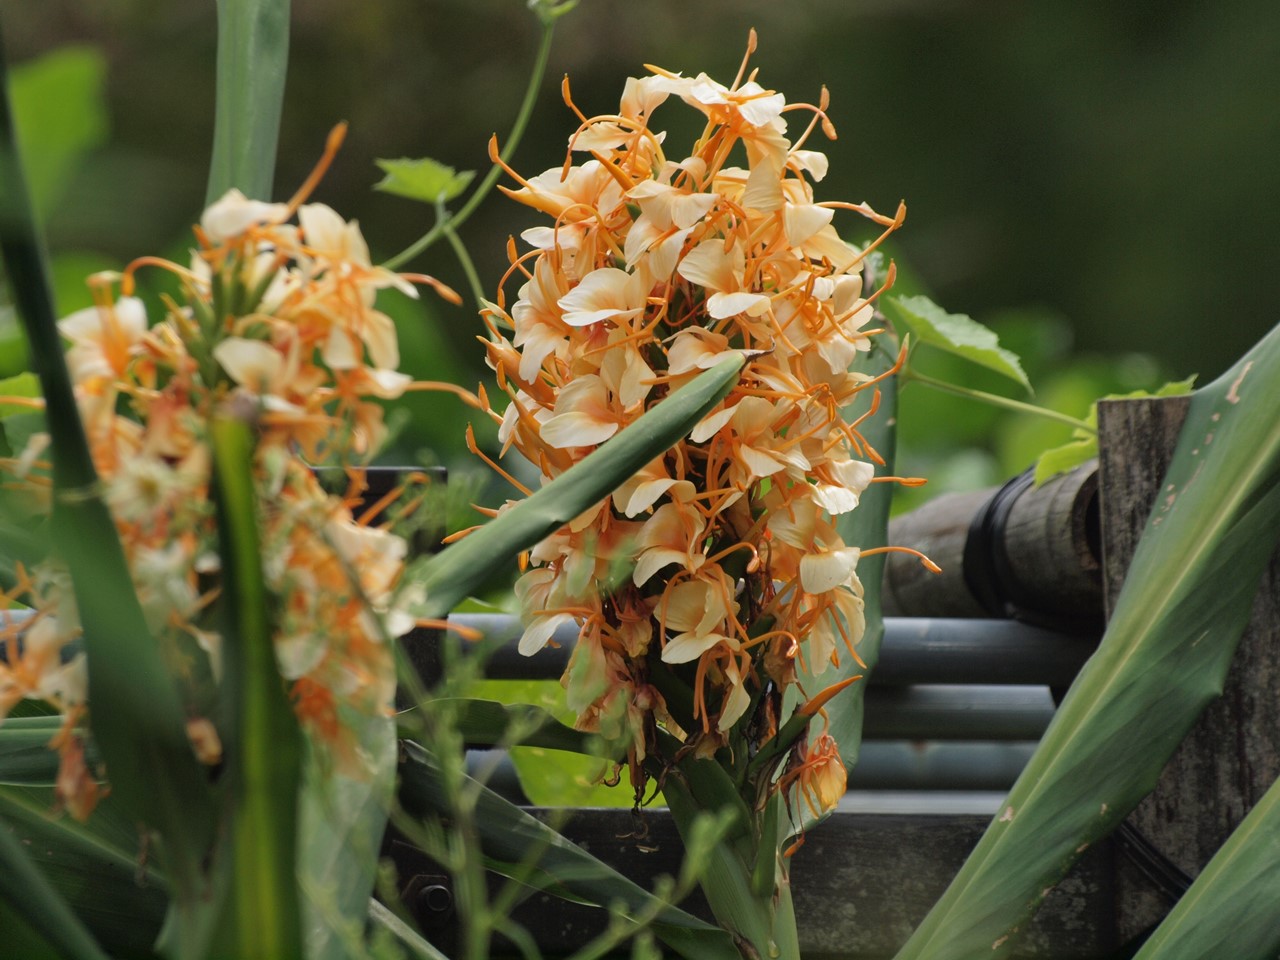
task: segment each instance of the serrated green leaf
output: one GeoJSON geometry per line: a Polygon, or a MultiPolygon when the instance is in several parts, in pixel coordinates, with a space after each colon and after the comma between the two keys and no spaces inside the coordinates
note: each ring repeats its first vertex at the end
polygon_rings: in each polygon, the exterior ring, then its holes
{"type": "Polygon", "coordinates": [[[884,306],[886,314],[919,342],[927,344],[985,367],[1016,381],[1030,393],[1032,389],[1018,356],[999,345],[998,338],[994,332],[966,315],[949,313],[924,295],[903,297],[887,297],[884,306]]]}
{"type": "Polygon", "coordinates": [[[1077,439],[1044,452],[1036,461],[1034,475],[1034,485],[1039,486],[1058,474],[1068,472],[1098,456],[1098,443],[1095,435],[1081,439],[1077,439]]]}
{"type": "MultiPolygon", "coordinates": [[[[1055,475],[1067,472],[1098,456],[1097,434],[1075,429],[1072,441],[1044,451],[1036,462],[1034,476],[1035,485],[1039,486],[1055,475]]],[[[1167,382],[1154,391],[1137,390],[1124,393],[1107,395],[1101,400],[1112,400],[1166,397],[1184,395],[1191,392],[1197,376],[1193,375],[1183,380],[1167,382]]],[[[1096,428],[1097,420],[1097,400],[1090,407],[1085,421],[1096,428]]]]}
{"type": "Polygon", "coordinates": [[[475,176],[475,171],[458,171],[431,158],[411,159],[403,158],[398,160],[376,159],[376,163],[386,176],[373,187],[380,191],[432,204],[446,202],[455,198],[465,190],[475,176]]]}

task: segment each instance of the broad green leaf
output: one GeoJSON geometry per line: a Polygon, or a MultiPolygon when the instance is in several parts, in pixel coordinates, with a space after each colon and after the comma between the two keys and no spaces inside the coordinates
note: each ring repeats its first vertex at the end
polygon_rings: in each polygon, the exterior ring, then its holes
{"type": "Polygon", "coordinates": [[[403,158],[398,160],[376,159],[376,163],[386,176],[374,186],[377,190],[432,204],[443,203],[453,199],[463,192],[475,176],[474,171],[458,171],[433,159],[428,158],[416,159],[403,158]]]}
{"type": "MultiPolygon", "coordinates": [[[[1034,479],[1037,486],[1058,474],[1070,471],[1098,455],[1097,433],[1088,433],[1080,429],[1076,429],[1070,442],[1045,451],[1036,462],[1034,479]]],[[[1183,380],[1166,383],[1153,392],[1140,390],[1119,394],[1110,394],[1100,399],[1106,400],[1131,399],[1149,397],[1163,397],[1184,395],[1192,391],[1196,377],[1193,375],[1183,380]]],[[[1096,428],[1097,422],[1097,402],[1093,402],[1085,421],[1096,428]]]]}
{"type": "Polygon", "coordinates": [[[1229,957],[1233,960],[1272,960],[1280,954],[1280,924],[1276,924],[1276,904],[1280,902],[1280,781],[1272,786],[1199,874],[1193,884],[1135,956],[1133,960],[1199,960],[1206,957],[1229,957]]]}
{"type": "Polygon", "coordinates": [[[11,307],[0,303],[0,376],[12,376],[28,368],[28,354],[25,338],[17,321],[16,315],[11,307]]]}
{"type": "Polygon", "coordinates": [[[39,239],[21,165],[16,159],[4,60],[0,54],[0,248],[18,312],[23,320],[35,370],[40,379],[52,443],[54,509],[52,523],[53,543],[71,572],[89,663],[89,696],[94,708],[91,722],[94,740],[111,774],[113,792],[135,819],[156,829],[165,837],[164,851],[172,881],[181,897],[196,896],[197,878],[212,835],[211,801],[207,781],[192,752],[176,687],[146,625],[113,522],[100,493],[63,354],[53,309],[44,252],[39,239]]]}
{"type": "Polygon", "coordinates": [[[271,200],[287,66],[290,0],[219,0],[214,140],[206,203],[212,203],[235,187],[252,199],[271,200]]]}
{"type": "MultiPolygon", "coordinates": [[[[148,957],[162,921],[168,898],[165,880],[146,860],[143,841],[127,815],[122,815],[114,796],[106,796],[87,823],[81,823],[66,815],[53,815],[53,790],[46,788],[17,788],[0,786],[0,831],[12,835],[26,851],[37,851],[36,868],[60,900],[64,901],[105,952],[116,957],[148,957]]],[[[0,940],[0,954],[10,947],[7,927],[0,926],[7,935],[0,940]]],[[[34,914],[23,908],[22,914],[30,919],[34,914]]]]}
{"type": "Polygon", "coordinates": [[[884,311],[898,326],[901,333],[910,333],[919,343],[926,343],[952,354],[962,357],[1012,379],[1031,392],[1030,383],[1016,355],[1000,346],[995,333],[966,315],[948,313],[926,296],[918,295],[906,297],[885,297],[884,311]]]}
{"type": "Polygon", "coordinates": [[[605,497],[632,474],[685,435],[736,384],[742,360],[736,357],[723,360],[665,399],[565,473],[494,520],[439,553],[419,571],[419,581],[427,590],[424,617],[444,617],[456,604],[479,588],[486,577],[605,497]]]}
{"type": "MultiPolygon", "coordinates": [[[[481,847],[489,868],[533,887],[581,902],[604,907],[621,902],[632,915],[656,905],[654,896],[534,817],[485,788],[480,788],[475,820],[481,835],[481,847]],[[526,865],[533,853],[532,868],[526,865]]],[[[671,905],[661,906],[653,931],[687,960],[742,960],[726,932],[671,905]]],[[[421,818],[450,807],[441,773],[431,754],[416,744],[403,741],[399,801],[408,815],[421,818]]]]}
{"type": "Polygon", "coordinates": [[[1017,930],[1082,851],[1108,833],[1154,787],[1160,770],[1206,704],[1218,696],[1261,576],[1280,534],[1280,418],[1275,415],[1274,384],[1280,380],[1280,329],[1276,328],[1219,380],[1195,392],[1164,486],[1168,493],[1153,509],[1100,647],[1077,677],[1034,755],[970,858],[898,956],[899,960],[966,960],[973,956],[1007,956],[1017,930]]]}
{"type": "Polygon", "coordinates": [[[85,46],[69,46],[13,69],[10,83],[12,104],[23,163],[28,172],[32,201],[41,220],[46,221],[66,192],[78,164],[86,153],[104,143],[109,132],[105,93],[106,63],[101,51],[85,46]]]}
{"type": "Polygon", "coordinates": [[[257,525],[257,500],[253,481],[254,439],[246,421],[221,415],[211,422],[214,498],[217,508],[224,631],[224,688],[229,705],[229,761],[225,775],[228,780],[230,892],[217,940],[235,955],[250,957],[291,957],[303,954],[297,870],[298,807],[301,778],[301,735],[276,662],[257,525]]]}

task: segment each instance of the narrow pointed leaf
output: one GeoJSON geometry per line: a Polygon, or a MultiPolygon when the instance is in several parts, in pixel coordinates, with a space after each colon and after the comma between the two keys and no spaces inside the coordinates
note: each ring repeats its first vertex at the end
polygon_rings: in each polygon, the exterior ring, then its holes
{"type": "MultiPolygon", "coordinates": [[[[606,907],[619,901],[633,914],[655,905],[654,896],[526,812],[487,789],[481,788],[476,810],[476,827],[481,833],[481,847],[490,868],[529,885],[583,903],[606,907]],[[532,870],[522,865],[535,853],[532,870]]],[[[688,960],[742,960],[726,932],[671,905],[662,906],[653,928],[657,936],[688,960]]],[[[448,809],[449,802],[438,766],[428,752],[413,742],[402,743],[400,802],[410,816],[421,817],[448,809]]]]}
{"type": "Polygon", "coordinates": [[[1014,380],[1031,392],[1031,386],[1017,355],[999,345],[997,334],[964,314],[950,314],[924,295],[885,298],[884,310],[904,334],[909,332],[916,342],[927,344],[985,367],[1014,380]]]}
{"type": "Polygon", "coordinates": [[[402,158],[397,160],[379,159],[375,161],[386,177],[374,186],[377,190],[432,204],[450,201],[463,192],[475,176],[474,171],[458,171],[431,158],[413,159],[402,158]]]}
{"type": "Polygon", "coordinates": [[[9,903],[51,944],[57,947],[68,960],[107,960],[107,956],[96,943],[63,899],[59,897],[31,860],[29,855],[4,821],[0,821],[0,898],[9,903]]]}
{"type": "Polygon", "coordinates": [[[551,483],[489,523],[437,554],[418,576],[427,589],[426,617],[442,617],[480,585],[491,572],[511,562],[517,553],[532,546],[598,502],[648,462],[686,435],[737,381],[742,359],[735,357],[724,360],[657,404],[654,408],[551,483]]]}
{"type": "Polygon", "coordinates": [[[237,955],[248,957],[291,957],[303,954],[297,875],[298,798],[301,772],[301,735],[275,659],[257,526],[257,505],[253,482],[254,439],[246,422],[231,416],[216,416],[211,425],[224,611],[226,616],[224,685],[231,706],[229,759],[231,892],[228,908],[230,923],[222,931],[237,955]]]}
{"type": "Polygon", "coordinates": [[[218,31],[214,142],[206,203],[212,203],[234,186],[252,199],[269,200],[271,196],[287,66],[290,0],[218,0],[218,31]]]}
{"type": "Polygon", "coordinates": [[[1218,696],[1260,579],[1280,533],[1280,417],[1276,417],[1275,384],[1280,381],[1280,328],[1275,329],[1219,380],[1195,393],[1164,486],[1167,493],[1153,509],[1101,645],[1076,679],[1034,755],[981,841],[954,881],[899,954],[899,960],[935,960],[1007,955],[1024,921],[1084,849],[1107,834],[1153,788],[1159,772],[1205,705],[1218,696]]]}
{"type": "Polygon", "coordinates": [[[1276,910],[1280,900],[1280,781],[1273,785],[1200,873],[1192,885],[1133,960],[1198,960],[1211,956],[1229,957],[1233,960],[1271,960],[1280,955],[1280,925],[1276,921],[1276,910]]]}

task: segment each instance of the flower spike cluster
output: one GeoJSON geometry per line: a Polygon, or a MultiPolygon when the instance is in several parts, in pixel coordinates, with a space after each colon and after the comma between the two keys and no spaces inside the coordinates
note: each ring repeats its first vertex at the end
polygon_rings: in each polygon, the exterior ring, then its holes
{"type": "MultiPolygon", "coordinates": [[[[661,398],[731,353],[746,360],[739,383],[682,443],[649,464],[602,503],[532,549],[517,588],[524,626],[520,650],[533,655],[564,622],[578,623],[581,634],[563,681],[581,728],[628,736],[633,787],[644,790],[646,756],[661,756],[665,733],[705,757],[724,747],[753,754],[777,729],[782,693],[796,681],[798,663],[815,674],[855,652],[864,627],[857,547],[842,542],[832,518],[856,508],[880,458],[840,410],[877,382],[850,366],[872,344],[875,291],[863,286],[867,256],[880,240],[860,249],[842,240],[833,222],[837,210],[850,210],[893,232],[906,215],[880,216],[866,205],[815,200],[813,185],[827,174],[827,158],[805,146],[815,128],[834,138],[825,104],[792,104],[744,73],[728,88],[703,74],[689,78],[651,67],[652,75],[627,81],[617,114],[586,118],[571,136],[565,165],[526,179],[508,169],[519,185],[505,192],[552,220],[521,234],[531,251],[513,258],[508,277],[524,278],[514,304],[500,297],[487,311],[489,362],[511,403],[499,415],[500,437],[553,479],[629,424],[661,398]],[[687,156],[669,156],[665,133],[653,126],[655,111],[668,100],[679,100],[706,116],[705,129],[687,156]],[[792,114],[805,121],[798,136],[787,135],[792,114]]],[[[798,769],[822,772],[818,784],[803,783],[808,802],[831,805],[839,756],[824,739],[820,757],[798,769]]]]}
{"type": "MultiPolygon", "coordinates": [[[[395,328],[374,303],[379,291],[392,287],[416,297],[414,282],[430,284],[450,300],[457,296],[428,277],[396,274],[373,265],[359,227],[323,204],[259,203],[233,190],[206,209],[195,232],[199,244],[188,267],[144,257],[122,273],[91,277],[96,305],[65,318],[59,327],[71,345],[66,357],[102,490],[112,512],[148,624],[171,663],[180,665],[193,749],[204,763],[217,763],[221,750],[214,709],[221,668],[217,531],[210,495],[210,418],[234,397],[259,413],[254,469],[260,504],[259,522],[268,587],[277,601],[276,655],[302,725],[331,752],[338,767],[359,776],[362,762],[356,747],[362,718],[390,715],[395,687],[394,659],[385,640],[410,630],[419,598],[399,585],[409,546],[403,538],[351,511],[365,486],[362,471],[350,467],[345,498],[322,490],[313,465],[367,462],[386,435],[378,399],[399,397],[412,380],[396,370],[399,359],[395,328]],[[132,295],[136,269],[158,265],[178,277],[181,293],[166,300],[167,314],[150,326],[142,300],[132,295]]],[[[95,780],[85,772],[79,725],[87,710],[84,654],[75,652],[80,629],[66,572],[51,559],[29,571],[18,566],[18,582],[0,601],[0,721],[22,698],[44,699],[64,713],[59,798],[75,815],[87,815],[96,796],[95,780]],[[22,620],[6,611],[14,600],[34,610],[22,620]]],[[[49,513],[49,463],[41,458],[49,437],[36,432],[19,456],[0,462],[0,470],[16,474],[33,516],[49,513]]]]}

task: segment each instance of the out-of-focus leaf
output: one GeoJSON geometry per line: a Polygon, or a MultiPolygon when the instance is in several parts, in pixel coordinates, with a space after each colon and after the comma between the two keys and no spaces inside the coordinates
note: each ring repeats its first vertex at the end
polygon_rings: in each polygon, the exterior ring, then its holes
{"type": "Polygon", "coordinates": [[[394,792],[396,757],[394,722],[390,717],[368,718],[358,738],[370,769],[367,777],[357,779],[327,768],[312,754],[304,765],[300,813],[299,854],[298,868],[303,896],[303,918],[307,960],[344,960],[348,955],[344,935],[359,936],[362,928],[361,912],[374,885],[378,857],[394,792]]]}
{"type": "Polygon", "coordinates": [[[396,160],[378,159],[374,161],[386,176],[374,186],[377,190],[432,204],[450,201],[461,194],[475,177],[474,171],[458,171],[431,158],[414,159],[402,158],[396,160]]]}
{"type": "Polygon", "coordinates": [[[107,957],[69,907],[32,863],[31,857],[5,823],[0,822],[0,897],[18,909],[47,941],[55,946],[70,960],[107,960],[107,957]]]}
{"type": "Polygon", "coordinates": [[[376,900],[369,900],[369,922],[374,926],[388,931],[398,944],[412,957],[422,960],[450,960],[447,957],[396,916],[391,910],[376,900]]]}
{"type": "Polygon", "coordinates": [[[1280,902],[1280,781],[1271,787],[1195,879],[1193,884],[1139,951],[1133,960],[1200,960],[1207,957],[1229,957],[1233,960],[1272,960],[1280,954],[1280,924],[1276,923],[1276,904],[1280,902]]]}
{"type": "Polygon", "coordinates": [[[25,404],[10,402],[6,402],[6,398],[34,398],[40,396],[40,388],[39,381],[35,374],[29,372],[25,372],[0,380],[0,420],[17,414],[30,413],[32,408],[25,404]]]}
{"type": "Polygon", "coordinates": [[[461,600],[473,592],[491,573],[605,497],[633,473],[687,434],[737,381],[742,359],[734,357],[722,361],[665,399],[565,473],[493,521],[446,548],[420,569],[419,580],[428,592],[423,616],[443,617],[461,600]]]}
{"type": "Polygon", "coordinates": [[[254,440],[247,422],[232,416],[216,416],[211,423],[214,498],[217,508],[223,609],[226,620],[224,635],[224,687],[229,704],[229,756],[228,769],[230,892],[216,940],[238,957],[301,957],[303,949],[297,871],[298,808],[301,779],[301,735],[276,662],[257,526],[257,500],[253,482],[254,440]]]}
{"type": "Polygon", "coordinates": [[[250,198],[270,201],[275,170],[275,161],[286,74],[289,34],[289,0],[219,0],[214,140],[206,203],[212,203],[234,187],[250,198]]]}
{"type": "MultiPolygon", "coordinates": [[[[0,830],[14,837],[25,851],[39,853],[35,865],[48,884],[68,906],[103,950],[114,957],[152,957],[152,945],[161,926],[168,899],[165,881],[145,859],[143,840],[113,796],[106,796],[87,823],[81,823],[66,815],[53,815],[54,798],[51,788],[0,787],[0,830]]],[[[0,941],[0,954],[9,950],[8,927],[0,927],[6,934],[0,941]]],[[[24,909],[22,914],[30,919],[33,914],[24,909]]]]}
{"type": "MultiPolygon", "coordinates": [[[[617,903],[625,904],[630,915],[656,905],[654,896],[534,817],[485,788],[480,788],[476,810],[476,825],[481,835],[481,848],[490,869],[568,899],[604,907],[617,903]]],[[[673,906],[662,906],[654,926],[655,933],[682,956],[692,960],[742,960],[727,932],[673,906]]],[[[400,802],[409,816],[422,817],[450,808],[440,770],[429,753],[415,743],[403,742],[402,747],[400,802]]]]}
{"type": "MultiPolygon", "coordinates": [[[[1037,486],[1058,474],[1070,471],[1098,455],[1097,434],[1076,429],[1070,442],[1044,452],[1036,462],[1034,479],[1037,486]]],[[[1140,390],[1105,396],[1102,400],[1134,399],[1148,397],[1165,397],[1183,395],[1191,392],[1196,377],[1193,375],[1183,380],[1166,383],[1153,392],[1140,390]]],[[[1096,428],[1097,423],[1097,401],[1091,405],[1085,421],[1096,428]]]]}
{"type": "Polygon", "coordinates": [[[105,142],[109,132],[105,96],[106,63],[101,51],[85,46],[68,46],[12,69],[10,89],[22,160],[28,175],[32,201],[41,220],[46,220],[64,194],[79,162],[86,153],[105,142]]]}
{"type": "Polygon", "coordinates": [[[903,333],[909,332],[918,343],[926,343],[986,367],[1014,380],[1031,392],[1031,386],[1018,357],[1010,351],[1001,347],[995,333],[965,314],[950,314],[924,295],[904,297],[886,297],[883,309],[903,333]]]}
{"type": "Polygon", "coordinates": [[[1218,696],[1238,639],[1248,619],[1259,579],[1280,534],[1280,419],[1275,416],[1274,384],[1280,380],[1280,329],[1276,328],[1219,380],[1195,392],[1160,498],[1148,521],[1100,648],[1079,673],[1036,751],[990,827],[949,888],[898,955],[898,960],[964,960],[977,956],[1006,956],[1017,930],[1082,851],[1108,833],[1153,788],[1162,767],[1206,704],[1218,696]]]}

